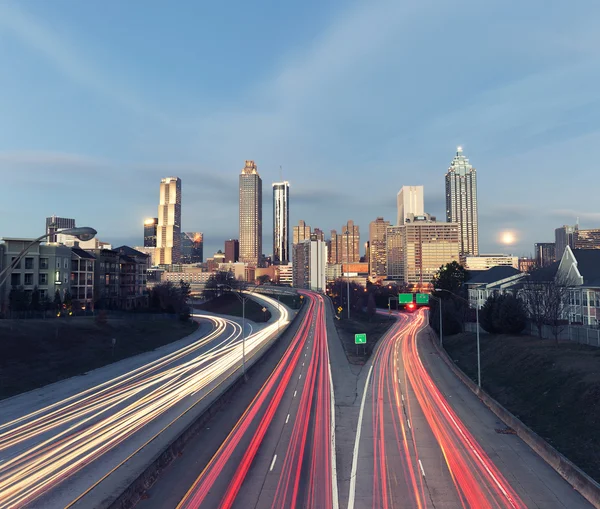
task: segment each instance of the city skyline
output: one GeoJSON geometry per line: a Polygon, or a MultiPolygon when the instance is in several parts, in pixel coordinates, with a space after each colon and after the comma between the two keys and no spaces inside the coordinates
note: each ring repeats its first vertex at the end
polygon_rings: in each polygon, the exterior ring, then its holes
{"type": "MultiPolygon", "coordinates": [[[[118,7],[109,5],[100,17],[94,7],[82,4],[67,12],[34,0],[26,4],[4,3],[0,8],[0,30],[10,51],[0,57],[14,72],[7,75],[1,104],[12,123],[0,128],[0,166],[6,185],[16,190],[0,206],[5,218],[27,198],[29,211],[1,224],[2,235],[37,237],[40,218],[52,213],[94,226],[112,244],[140,245],[139,223],[155,214],[154,183],[167,172],[184,179],[182,224],[205,233],[207,252],[215,252],[226,238],[237,237],[236,177],[230,173],[245,157],[258,160],[267,183],[280,180],[279,165],[294,188],[294,203],[289,215],[292,225],[300,219],[329,231],[351,216],[364,233],[376,216],[395,218],[394,197],[373,189],[366,194],[360,183],[366,172],[397,190],[408,183],[426,186],[425,211],[444,218],[444,174],[452,148],[462,144],[477,167],[481,253],[501,251],[522,255],[532,254],[534,242],[552,242],[554,228],[580,220],[581,229],[599,226],[600,214],[594,207],[595,186],[574,186],[568,167],[577,168],[578,178],[594,183],[595,162],[600,158],[594,84],[600,71],[588,40],[596,35],[587,21],[600,13],[600,7],[588,2],[584,9],[540,9],[542,2],[534,1],[523,8],[539,17],[534,29],[524,29],[510,4],[493,7],[466,1],[436,9],[436,22],[430,23],[425,7],[375,1],[366,5],[321,5],[310,1],[292,13],[286,6],[277,14],[280,24],[258,15],[259,11],[241,3],[235,10],[236,19],[252,22],[259,34],[240,51],[242,36],[231,23],[221,21],[224,6],[212,5],[200,15],[200,5],[169,12],[169,24],[151,8],[141,12],[130,4],[118,9],[120,19],[141,31],[137,46],[112,24],[118,7]],[[436,24],[467,24],[470,30],[441,45],[436,24]],[[425,62],[429,62],[420,80],[397,80],[407,70],[425,62]],[[511,25],[526,35],[517,48],[502,36],[511,25]],[[503,230],[515,231],[514,247],[503,246],[498,237],[503,230]],[[177,69],[176,73],[157,78],[154,70],[164,64],[177,69]],[[136,192],[113,184],[116,178],[136,181],[136,192]],[[405,49],[404,37],[422,40],[413,52],[405,49]],[[445,83],[449,62],[463,71],[445,83]],[[160,42],[144,36],[146,30],[165,33],[160,42]],[[203,69],[182,64],[201,55],[203,69]],[[252,130],[238,129],[251,122],[252,130]],[[245,80],[234,78],[245,71],[245,80]],[[44,83],[43,93],[34,85],[44,83]],[[269,44],[276,37],[282,44],[269,44]]],[[[265,228],[264,246],[273,242],[265,228]]],[[[271,207],[270,197],[265,196],[263,207],[271,207]]]]}

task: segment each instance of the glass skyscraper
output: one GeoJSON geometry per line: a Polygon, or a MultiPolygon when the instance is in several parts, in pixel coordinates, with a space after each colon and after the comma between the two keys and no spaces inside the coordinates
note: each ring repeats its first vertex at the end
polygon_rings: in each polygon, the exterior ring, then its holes
{"type": "Polygon", "coordinates": [[[247,159],[239,177],[239,249],[240,261],[258,268],[262,255],[262,181],[258,173],[256,163],[247,159]]]}
{"type": "Polygon", "coordinates": [[[458,146],[456,155],[452,161],[445,177],[446,189],[446,222],[457,223],[459,228],[459,253],[462,261],[467,256],[479,256],[478,239],[478,223],[476,171],[464,155],[462,148],[458,146]]]}
{"type": "Polygon", "coordinates": [[[273,190],[273,265],[287,264],[289,261],[289,182],[285,181],[272,184],[273,190]]]}
{"type": "Polygon", "coordinates": [[[168,177],[161,179],[160,187],[160,198],[158,210],[157,241],[157,254],[156,263],[160,265],[164,264],[168,265],[176,263],[180,263],[181,255],[181,179],[177,177],[168,177]]]}

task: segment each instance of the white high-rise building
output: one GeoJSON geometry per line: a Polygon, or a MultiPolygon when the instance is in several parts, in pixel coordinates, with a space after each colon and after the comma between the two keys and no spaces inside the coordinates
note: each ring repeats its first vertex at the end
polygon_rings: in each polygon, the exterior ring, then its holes
{"type": "Polygon", "coordinates": [[[158,217],[156,247],[156,256],[155,263],[168,265],[180,262],[181,254],[181,179],[177,177],[168,177],[161,179],[160,187],[160,198],[158,210],[158,217]]]}
{"type": "Polygon", "coordinates": [[[317,239],[315,235],[311,235],[311,239],[300,242],[293,245],[293,287],[308,289],[315,291],[322,292],[326,291],[327,259],[327,246],[325,242],[317,239]]]}
{"type": "Polygon", "coordinates": [[[459,227],[460,255],[463,260],[467,256],[479,256],[478,237],[478,216],[476,171],[472,166],[469,161],[463,154],[462,147],[458,147],[456,155],[452,161],[445,177],[446,185],[446,222],[457,223],[459,227]]]}
{"type": "Polygon", "coordinates": [[[240,261],[254,267],[258,267],[262,256],[262,181],[258,173],[256,163],[247,159],[239,177],[239,251],[240,261]]]}
{"type": "Polygon", "coordinates": [[[403,186],[398,193],[397,198],[397,225],[400,226],[404,224],[406,219],[409,214],[413,214],[415,216],[424,216],[424,186],[403,186]]]}
{"type": "Polygon", "coordinates": [[[289,182],[286,181],[272,184],[273,188],[273,264],[278,265],[283,264],[287,264],[289,260],[289,182]]]}

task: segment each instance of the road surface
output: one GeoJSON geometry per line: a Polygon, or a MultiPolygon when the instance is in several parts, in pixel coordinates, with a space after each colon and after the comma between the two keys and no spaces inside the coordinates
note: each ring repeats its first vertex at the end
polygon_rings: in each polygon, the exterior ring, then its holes
{"type": "MultiPolygon", "coordinates": [[[[337,508],[337,484],[335,467],[332,405],[332,388],[325,321],[325,305],[323,296],[309,292],[302,292],[307,302],[308,309],[298,330],[279,362],[224,442],[202,471],[179,503],[178,508],[285,508],[302,507],[318,509],[337,508]]],[[[157,507],[158,500],[141,505],[157,507]]]]}
{"type": "MultiPolygon", "coordinates": [[[[212,330],[203,337],[156,359],[110,377],[80,391],[70,391],[69,386],[77,387],[77,379],[61,382],[49,391],[35,391],[0,402],[0,507],[48,507],[91,506],[86,497],[91,489],[216,388],[240,366],[242,357],[241,325],[236,321],[207,315],[201,318],[212,323],[212,330]],[[45,402],[41,406],[38,397],[45,402]]],[[[246,360],[251,359],[265,343],[277,333],[277,329],[288,324],[290,317],[285,307],[281,305],[282,315],[278,320],[250,333],[253,325],[249,324],[245,344],[246,360]]],[[[256,298],[277,309],[277,302],[262,295],[256,298]]],[[[130,366],[135,359],[121,365],[130,366]]]]}
{"type": "Polygon", "coordinates": [[[427,336],[420,332],[426,328],[424,310],[411,314],[403,314],[381,341],[372,360],[362,394],[350,482],[348,509],[377,508],[538,508],[543,509],[590,508],[589,504],[515,435],[501,433],[504,427],[495,417],[449,370],[436,355],[427,336]]]}

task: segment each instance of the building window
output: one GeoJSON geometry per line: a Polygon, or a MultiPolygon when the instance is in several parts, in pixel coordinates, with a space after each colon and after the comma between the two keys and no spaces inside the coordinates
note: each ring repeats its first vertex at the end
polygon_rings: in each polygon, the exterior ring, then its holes
{"type": "MultiPolygon", "coordinates": [[[[13,269],[20,269],[21,267],[21,261],[19,261],[19,262],[15,267],[14,265],[13,269]]],[[[13,264],[16,259],[16,257],[12,257],[11,261],[13,264]]]]}
{"type": "Polygon", "coordinates": [[[56,268],[59,269],[61,268],[61,259],[60,257],[56,257],[56,268]]]}
{"type": "Polygon", "coordinates": [[[60,284],[61,280],[60,275],[60,271],[56,271],[55,274],[55,282],[60,284]]]}
{"type": "Polygon", "coordinates": [[[47,269],[48,269],[48,258],[40,258],[39,262],[39,266],[40,270],[47,269]]]}
{"type": "Polygon", "coordinates": [[[48,274],[46,273],[40,273],[39,276],[38,284],[41,285],[47,285],[48,283],[48,274]]]}
{"type": "Polygon", "coordinates": [[[41,289],[40,291],[39,289],[39,294],[40,300],[45,300],[47,297],[47,290],[43,289],[41,289]]]}
{"type": "Polygon", "coordinates": [[[27,269],[32,270],[34,267],[34,259],[30,257],[26,258],[25,259],[25,269],[27,269]]]}
{"type": "Polygon", "coordinates": [[[62,268],[67,269],[69,268],[69,260],[68,258],[64,258],[64,267],[62,268]]]}
{"type": "Polygon", "coordinates": [[[21,284],[21,274],[19,273],[12,273],[11,276],[11,286],[14,287],[19,287],[21,284]]]}
{"type": "Polygon", "coordinates": [[[27,286],[32,286],[33,284],[33,274],[31,273],[26,273],[24,276],[24,285],[27,286]]]}
{"type": "Polygon", "coordinates": [[[586,289],[585,291],[584,289],[582,298],[583,306],[588,306],[588,297],[586,289]]]}

